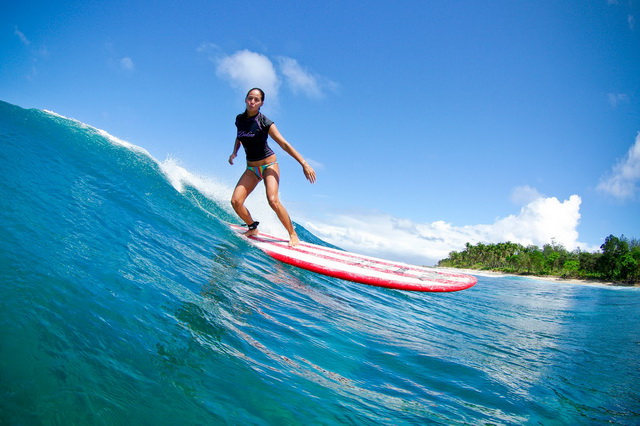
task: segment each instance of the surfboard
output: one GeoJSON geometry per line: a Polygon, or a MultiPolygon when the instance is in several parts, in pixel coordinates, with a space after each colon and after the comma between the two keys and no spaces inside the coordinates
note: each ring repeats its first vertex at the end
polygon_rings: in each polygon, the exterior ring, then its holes
{"type": "MultiPolygon", "coordinates": [[[[324,275],[359,283],[402,290],[430,292],[452,292],[466,289],[476,284],[477,278],[469,275],[446,271],[439,271],[433,268],[419,266],[367,256],[310,243],[302,242],[296,247],[290,247],[287,240],[261,232],[257,236],[245,237],[256,247],[277,260],[290,265],[324,275]]],[[[246,232],[246,228],[235,225],[229,226],[240,235],[246,232]]]]}

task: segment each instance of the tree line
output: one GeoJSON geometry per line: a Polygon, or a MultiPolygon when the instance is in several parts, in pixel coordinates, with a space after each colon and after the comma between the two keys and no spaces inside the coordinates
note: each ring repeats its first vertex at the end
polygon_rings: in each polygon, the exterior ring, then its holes
{"type": "Polygon", "coordinates": [[[599,280],[630,284],[640,282],[640,240],[609,235],[601,246],[599,252],[589,252],[578,249],[569,251],[555,241],[540,248],[534,245],[525,246],[511,242],[492,244],[479,243],[475,245],[468,243],[463,251],[449,253],[449,257],[438,262],[438,266],[447,267],[498,271],[512,274],[545,276],[549,275],[570,278],[599,280]]]}

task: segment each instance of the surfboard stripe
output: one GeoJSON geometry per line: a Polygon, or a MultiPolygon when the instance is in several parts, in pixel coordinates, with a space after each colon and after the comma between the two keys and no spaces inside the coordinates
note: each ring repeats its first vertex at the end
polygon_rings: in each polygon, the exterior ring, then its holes
{"type": "MultiPolygon", "coordinates": [[[[468,275],[442,272],[430,268],[406,264],[353,253],[304,242],[295,247],[289,247],[288,241],[262,232],[259,236],[248,237],[249,241],[269,255],[282,262],[318,273],[360,283],[391,288],[416,291],[457,291],[471,287],[477,282],[476,278],[468,275]]],[[[229,226],[239,233],[244,232],[244,228],[234,225],[229,226]]]]}

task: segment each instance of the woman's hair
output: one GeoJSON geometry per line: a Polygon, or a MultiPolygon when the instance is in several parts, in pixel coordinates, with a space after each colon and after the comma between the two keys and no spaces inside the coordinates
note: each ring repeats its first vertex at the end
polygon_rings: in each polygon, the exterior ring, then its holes
{"type": "Polygon", "coordinates": [[[245,97],[245,99],[246,99],[251,91],[256,90],[260,92],[261,96],[261,99],[263,103],[265,99],[265,94],[263,90],[259,88],[255,87],[255,88],[250,89],[245,97]]]}

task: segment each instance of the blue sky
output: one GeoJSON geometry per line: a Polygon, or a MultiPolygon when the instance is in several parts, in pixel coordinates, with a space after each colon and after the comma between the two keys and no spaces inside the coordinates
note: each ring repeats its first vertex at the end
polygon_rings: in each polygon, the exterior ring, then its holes
{"type": "MultiPolygon", "coordinates": [[[[42,2],[25,0],[2,6],[0,17],[0,99],[23,107],[45,109],[80,120],[147,150],[170,169],[186,171],[204,181],[214,195],[225,201],[243,168],[226,164],[235,139],[234,117],[244,109],[243,98],[248,87],[260,86],[268,93],[263,112],[277,123],[281,133],[315,166],[319,180],[314,186],[306,182],[298,164],[278,150],[282,171],[281,197],[294,219],[328,241],[359,252],[430,264],[466,243],[512,241],[540,246],[553,240],[570,248],[597,249],[609,234],[640,238],[640,8],[636,0],[514,1],[286,1],[243,3],[228,1],[155,2],[93,1],[42,2]]],[[[254,209],[267,215],[261,191],[253,196],[254,209]]]]}

